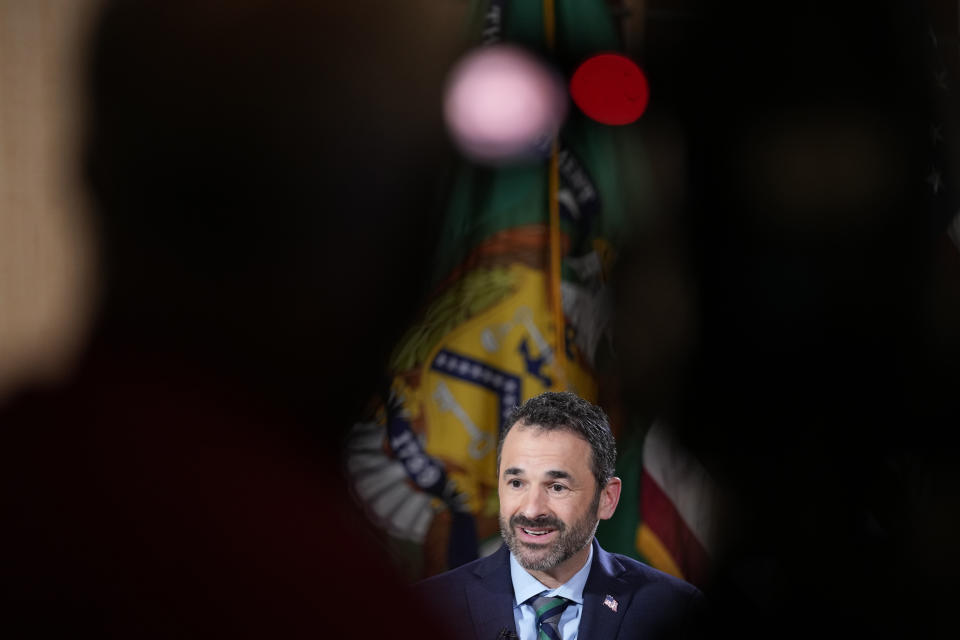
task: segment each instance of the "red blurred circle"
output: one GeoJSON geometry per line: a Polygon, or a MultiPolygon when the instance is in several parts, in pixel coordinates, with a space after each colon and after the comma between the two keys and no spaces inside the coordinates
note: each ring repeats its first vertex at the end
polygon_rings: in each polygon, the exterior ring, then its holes
{"type": "Polygon", "coordinates": [[[633,61],[622,55],[610,53],[604,53],[592,57],[583,62],[574,73],[570,82],[570,90],[573,101],[587,116],[601,123],[611,125],[625,125],[636,121],[643,113],[649,101],[649,85],[644,73],[633,61]]]}

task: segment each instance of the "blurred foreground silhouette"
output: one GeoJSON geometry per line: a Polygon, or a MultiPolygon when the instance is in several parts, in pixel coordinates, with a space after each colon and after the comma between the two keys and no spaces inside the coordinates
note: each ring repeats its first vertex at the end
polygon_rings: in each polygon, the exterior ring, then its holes
{"type": "Polygon", "coordinates": [[[435,635],[419,609],[398,591],[400,581],[348,498],[336,456],[340,435],[360,411],[390,348],[415,308],[432,241],[437,179],[447,157],[439,112],[443,74],[456,54],[454,37],[418,38],[418,30],[459,20],[458,6],[371,2],[118,0],[105,3],[90,40],[83,172],[93,197],[101,261],[101,305],[95,329],[73,375],[55,388],[24,390],[0,414],[0,510],[4,524],[0,540],[0,625],[16,637],[94,635],[101,637],[345,637],[435,635]]]}
{"type": "Polygon", "coordinates": [[[956,632],[950,613],[957,592],[960,479],[954,433],[960,421],[960,251],[951,230],[957,211],[957,7],[943,16],[912,2],[741,3],[698,3],[682,23],[651,20],[648,65],[656,108],[677,123],[685,153],[684,185],[673,217],[640,233],[620,264],[617,327],[624,397],[640,416],[665,419],[699,458],[728,498],[722,516],[724,547],[704,588],[716,616],[709,630],[722,637],[811,637],[825,634],[864,637],[946,637],[956,632]],[[685,37],[671,44],[657,26],[685,37]]]}

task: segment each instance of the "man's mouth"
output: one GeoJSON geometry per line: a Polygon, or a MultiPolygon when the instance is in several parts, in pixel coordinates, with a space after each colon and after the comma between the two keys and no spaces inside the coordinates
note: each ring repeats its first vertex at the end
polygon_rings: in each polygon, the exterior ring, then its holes
{"type": "Polygon", "coordinates": [[[547,544],[554,539],[558,529],[541,527],[517,527],[517,536],[520,541],[527,544],[538,545],[547,544]]]}
{"type": "Polygon", "coordinates": [[[563,529],[563,523],[551,518],[544,518],[539,521],[534,521],[524,518],[516,517],[511,519],[510,524],[515,534],[517,540],[522,543],[534,546],[552,544],[558,535],[560,535],[563,529]]]}

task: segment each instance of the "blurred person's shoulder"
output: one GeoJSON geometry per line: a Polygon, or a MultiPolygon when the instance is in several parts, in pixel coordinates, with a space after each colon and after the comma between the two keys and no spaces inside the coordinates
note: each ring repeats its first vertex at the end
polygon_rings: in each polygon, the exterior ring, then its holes
{"type": "Polygon", "coordinates": [[[366,636],[416,637],[433,626],[428,612],[404,592],[405,584],[390,570],[389,559],[356,510],[328,452],[292,437],[297,428],[286,426],[287,413],[179,360],[99,351],[86,356],[70,378],[57,386],[20,391],[0,407],[0,518],[6,523],[0,535],[0,612],[6,628],[31,627],[43,635],[72,635],[78,630],[99,636],[108,627],[131,637],[171,637],[182,633],[242,637],[366,636]],[[377,605],[383,616],[364,617],[371,591],[391,593],[377,605]]]}

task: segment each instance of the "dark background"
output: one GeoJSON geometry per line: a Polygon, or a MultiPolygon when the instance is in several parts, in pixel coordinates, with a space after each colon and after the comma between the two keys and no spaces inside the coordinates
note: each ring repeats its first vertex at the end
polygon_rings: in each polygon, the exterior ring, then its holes
{"type": "Polygon", "coordinates": [[[953,542],[960,531],[960,490],[954,434],[960,419],[955,390],[960,379],[960,255],[945,231],[958,210],[954,162],[958,48],[956,7],[953,3],[867,2],[760,3],[647,2],[643,40],[634,48],[650,76],[653,99],[646,126],[667,151],[680,156],[671,175],[681,175],[663,220],[638,234],[620,269],[618,328],[625,399],[640,416],[667,418],[730,499],[721,521],[724,543],[707,590],[718,617],[709,627],[718,634],[765,637],[825,635],[945,637],[953,631],[950,617],[960,559],[953,542]],[[943,181],[934,192],[933,171],[941,172],[943,181]]]}

